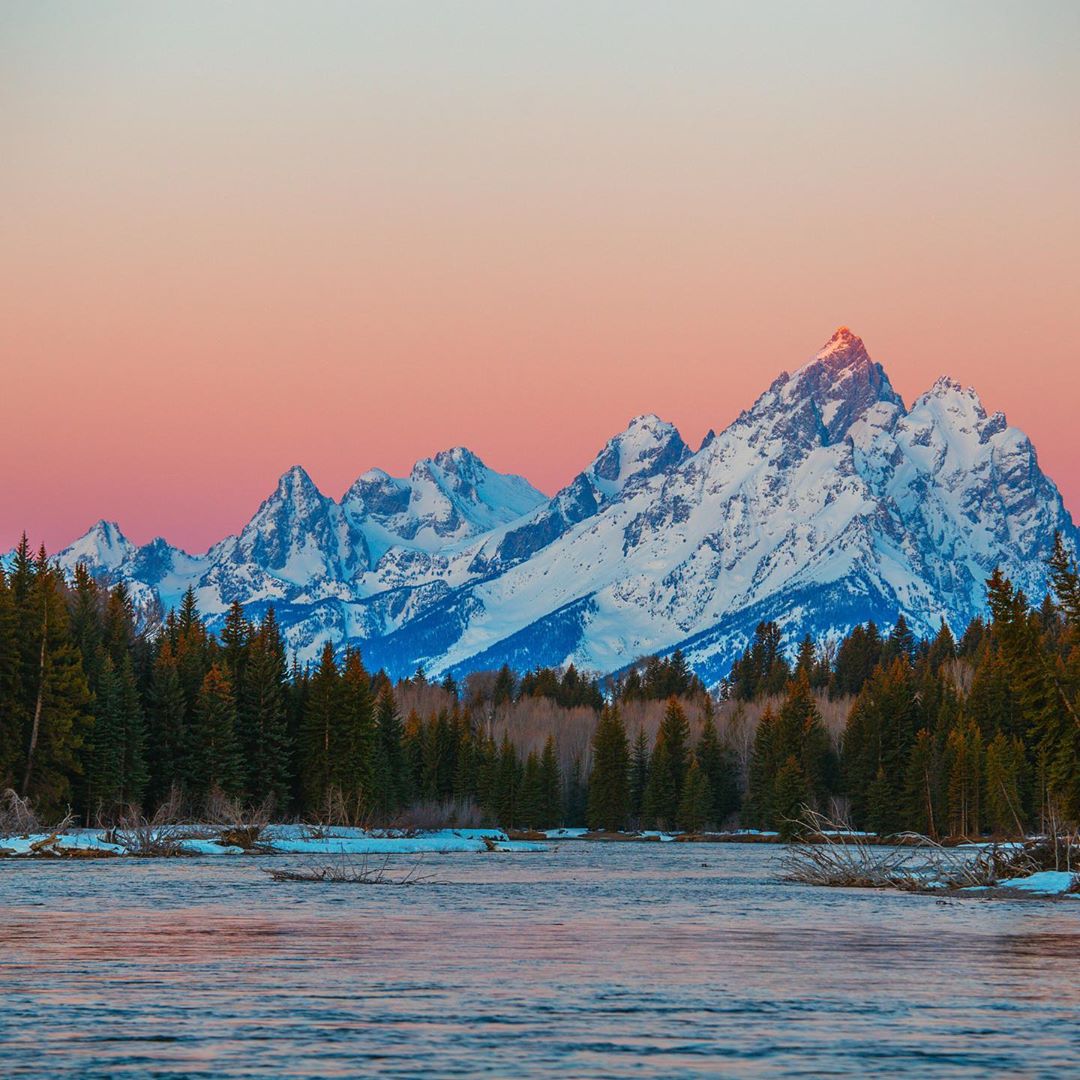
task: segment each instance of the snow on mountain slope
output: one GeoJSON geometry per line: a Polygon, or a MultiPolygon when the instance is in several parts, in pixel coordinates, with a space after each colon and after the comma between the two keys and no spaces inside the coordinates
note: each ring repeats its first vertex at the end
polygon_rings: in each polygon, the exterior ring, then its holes
{"type": "Polygon", "coordinates": [[[467,448],[459,447],[416,462],[408,479],[397,479],[378,469],[364,473],[345,494],[341,504],[350,525],[364,537],[371,556],[370,569],[392,548],[434,552],[520,518],[548,500],[521,477],[496,473],[467,448]]]}
{"type": "Polygon", "coordinates": [[[682,647],[697,670],[711,681],[723,676],[760,619],[777,619],[792,641],[806,632],[823,639],[870,617],[889,625],[902,610],[917,632],[932,634],[943,617],[957,630],[984,607],[984,580],[997,564],[1035,598],[1045,589],[1045,559],[1057,529],[1075,545],[1077,534],[1055,487],[1041,472],[1030,440],[984,409],[975,393],[943,378],[908,409],[856,334],[841,327],[814,357],[791,375],[784,373],[730,426],[691,452],[674,427],[651,415],[636,418],[569,484],[548,501],[521,478],[498,475],[462,447],[418,462],[406,480],[373,469],[356,480],[339,505],[319,492],[301,469],[290,470],[244,530],[195,559],[163,543],[133,549],[114,526],[99,525],[61,556],[67,567],[82,556],[109,575],[138,582],[170,604],[189,583],[212,614],[239,598],[256,614],[273,602],[288,640],[303,659],[313,657],[324,640],[361,643],[369,663],[400,675],[422,664],[432,673],[511,664],[518,667],[567,662],[603,671],[616,670],[643,653],[682,647]]]}
{"type": "Polygon", "coordinates": [[[649,479],[677,466],[689,456],[690,451],[673,425],[650,413],[631,420],[626,430],[609,440],[590,466],[525,521],[495,536],[477,552],[470,567],[475,573],[490,574],[528,559],[574,527],[649,479]]]}

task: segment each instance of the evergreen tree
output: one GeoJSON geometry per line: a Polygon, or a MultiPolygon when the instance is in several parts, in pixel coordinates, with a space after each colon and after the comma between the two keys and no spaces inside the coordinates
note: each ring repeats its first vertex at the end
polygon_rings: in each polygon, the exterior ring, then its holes
{"type": "Polygon", "coordinates": [[[700,832],[705,825],[713,820],[713,795],[708,778],[695,756],[692,760],[685,779],[678,812],[678,821],[680,828],[687,832],[694,833],[700,832]]]}
{"type": "Polygon", "coordinates": [[[521,795],[522,767],[515,748],[509,738],[505,731],[499,748],[495,788],[495,803],[498,822],[504,829],[513,828],[519,823],[519,807],[521,795]]]}
{"type": "Polygon", "coordinates": [[[319,663],[309,682],[306,705],[301,728],[299,745],[301,781],[304,803],[309,811],[325,807],[332,795],[340,764],[348,749],[340,721],[342,709],[342,686],[332,644],[327,641],[322,651],[319,663]]]}
{"type": "Polygon", "coordinates": [[[776,775],[772,792],[772,822],[783,840],[791,840],[798,830],[798,824],[802,817],[804,808],[809,805],[812,797],[812,789],[806,778],[802,765],[796,755],[790,754],[782,763],[776,775]]]}
{"type": "Polygon", "coordinates": [[[346,654],[340,689],[340,714],[335,742],[340,746],[340,755],[331,767],[331,782],[340,792],[352,820],[359,821],[375,801],[375,745],[377,732],[374,701],[372,697],[370,679],[358,651],[350,649],[346,654]]]}
{"type": "Polygon", "coordinates": [[[520,822],[525,828],[534,829],[543,824],[542,811],[543,792],[539,758],[535,751],[530,751],[526,758],[522,774],[518,817],[520,822]]]}
{"type": "Polygon", "coordinates": [[[191,794],[198,802],[218,790],[230,797],[241,794],[241,771],[235,732],[236,718],[236,704],[232,686],[227,670],[213,663],[204,679],[198,695],[195,712],[195,721],[189,732],[188,759],[188,774],[191,794]]]}
{"type": "Polygon", "coordinates": [[[980,829],[980,803],[982,760],[982,739],[977,726],[972,720],[965,720],[950,731],[947,741],[949,827],[951,835],[959,837],[970,837],[978,834],[980,829]]]}
{"type": "Polygon", "coordinates": [[[186,770],[187,723],[188,709],[181,682],[178,664],[171,644],[166,637],[155,660],[148,695],[147,715],[149,771],[148,801],[151,806],[157,806],[166,799],[174,785],[182,788],[191,786],[186,770]]]}
{"type": "Polygon", "coordinates": [[[670,698],[658,732],[649,767],[649,777],[645,795],[645,816],[647,821],[661,828],[673,828],[677,820],[683,786],[688,769],[689,749],[689,725],[685,714],[677,699],[670,698]]]}
{"type": "Polygon", "coordinates": [[[410,794],[403,743],[402,725],[392,692],[385,688],[379,695],[376,706],[376,718],[377,734],[375,750],[375,808],[385,817],[392,815],[404,806],[410,794]]]}
{"type": "Polygon", "coordinates": [[[607,706],[602,711],[592,742],[593,765],[589,778],[588,805],[588,827],[595,830],[616,831],[624,827],[629,813],[629,772],[630,764],[629,747],[623,722],[616,706],[607,706]]]}
{"type": "Polygon", "coordinates": [[[564,799],[565,815],[565,823],[567,827],[576,828],[586,826],[589,800],[589,791],[580,756],[574,756],[566,778],[564,799]]]}
{"type": "Polygon", "coordinates": [[[1024,818],[1023,779],[1026,763],[1023,745],[1018,739],[1011,739],[999,730],[986,748],[985,761],[986,818],[989,829],[998,834],[1024,835],[1024,818]]]}
{"type": "Polygon", "coordinates": [[[245,658],[234,662],[244,673],[238,702],[237,729],[243,775],[243,789],[248,799],[259,805],[268,799],[278,814],[286,809],[290,798],[291,750],[288,729],[287,661],[274,610],[269,607],[257,629],[245,633],[245,658]]]}
{"type": "Polygon", "coordinates": [[[629,788],[629,821],[636,827],[641,827],[644,821],[645,799],[649,776],[650,747],[644,728],[640,726],[631,751],[630,781],[629,788]]]}
{"type": "Polygon", "coordinates": [[[540,825],[548,827],[558,827],[563,819],[561,794],[562,782],[556,751],[555,737],[548,735],[540,758],[539,801],[538,817],[540,825]]]}
{"type": "Polygon", "coordinates": [[[38,811],[49,815],[60,813],[71,803],[72,781],[82,770],[80,751],[92,723],[90,691],[79,651],[71,635],[69,619],[59,571],[50,566],[43,550],[27,565],[25,547],[16,553],[11,579],[15,603],[15,624],[22,655],[20,681],[24,700],[16,703],[15,714],[23,720],[20,792],[31,799],[38,811]]]}
{"type": "Polygon", "coordinates": [[[732,751],[719,741],[711,710],[706,711],[701,734],[694,753],[707,784],[709,795],[709,807],[705,819],[719,826],[738,808],[739,797],[737,768],[732,751]]]}
{"type": "Polygon", "coordinates": [[[905,773],[904,821],[909,829],[934,838],[938,838],[940,825],[945,821],[942,813],[943,801],[941,791],[941,766],[935,740],[931,732],[924,728],[918,732],[913,743],[905,773]]]}

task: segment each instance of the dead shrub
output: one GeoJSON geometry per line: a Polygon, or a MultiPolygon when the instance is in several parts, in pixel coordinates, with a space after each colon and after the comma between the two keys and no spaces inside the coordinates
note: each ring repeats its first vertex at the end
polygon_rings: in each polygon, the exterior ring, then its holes
{"type": "Polygon", "coordinates": [[[60,820],[50,824],[37,815],[29,798],[18,795],[14,790],[9,788],[0,793],[0,836],[17,836],[26,837],[37,833],[46,832],[57,835],[67,832],[74,822],[74,816],[70,811],[60,820]]]}
{"type": "Polygon", "coordinates": [[[893,838],[897,846],[884,846],[852,830],[846,822],[833,820],[805,807],[800,817],[793,824],[800,839],[789,846],[782,862],[786,879],[797,883],[835,887],[894,888],[906,891],[931,891],[993,886],[1004,880],[1033,872],[1035,864],[1024,848],[1013,845],[990,845],[975,850],[956,847],[946,847],[921,834],[905,833],[893,838]]]}
{"type": "Polygon", "coordinates": [[[360,885],[392,885],[403,886],[431,880],[430,876],[421,876],[419,872],[421,860],[417,859],[404,876],[396,877],[389,874],[390,858],[386,856],[378,865],[371,865],[366,854],[358,859],[343,852],[337,862],[326,864],[314,864],[300,869],[276,868],[265,868],[265,872],[276,882],[340,883],[360,885]]]}
{"type": "Polygon", "coordinates": [[[223,845],[238,847],[246,851],[256,848],[263,832],[270,823],[273,809],[273,800],[269,797],[257,806],[249,806],[227,796],[216,787],[207,798],[204,816],[207,823],[213,827],[223,845]]]}

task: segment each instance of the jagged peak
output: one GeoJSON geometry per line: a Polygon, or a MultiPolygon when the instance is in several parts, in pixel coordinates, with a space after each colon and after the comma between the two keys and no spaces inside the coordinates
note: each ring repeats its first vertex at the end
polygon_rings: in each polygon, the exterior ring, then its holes
{"type": "Polygon", "coordinates": [[[436,464],[447,470],[459,469],[462,465],[483,466],[483,462],[474,452],[463,446],[458,446],[438,452],[433,459],[436,464]]]}
{"type": "Polygon", "coordinates": [[[823,362],[831,369],[836,370],[872,363],[863,340],[846,326],[839,326],[810,363],[823,362]]]}
{"type": "Polygon", "coordinates": [[[293,465],[280,476],[273,497],[293,500],[299,498],[312,498],[321,499],[322,495],[305,469],[299,465],[293,465]]]}
{"type": "Polygon", "coordinates": [[[645,413],[633,417],[629,422],[624,432],[645,431],[657,433],[668,433],[677,432],[675,426],[671,423],[662,419],[655,413],[645,413]]]}
{"type": "Polygon", "coordinates": [[[389,473],[382,469],[377,467],[372,467],[360,475],[354,482],[354,486],[371,483],[377,484],[381,484],[394,479],[389,473]]]}
{"type": "Polygon", "coordinates": [[[83,536],[99,536],[105,538],[111,543],[126,543],[127,539],[117,522],[99,518],[87,531],[83,536]]]}
{"type": "Polygon", "coordinates": [[[973,386],[964,386],[959,381],[948,375],[942,375],[937,378],[928,391],[921,396],[919,401],[925,401],[934,398],[938,399],[959,398],[971,403],[979,410],[985,412],[980,396],[973,386]]]}

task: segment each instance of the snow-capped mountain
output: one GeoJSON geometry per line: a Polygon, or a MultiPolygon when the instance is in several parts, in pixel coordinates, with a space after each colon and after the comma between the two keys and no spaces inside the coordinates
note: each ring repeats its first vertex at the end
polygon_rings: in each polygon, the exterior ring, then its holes
{"type": "Polygon", "coordinates": [[[784,372],[746,412],[692,453],[674,427],[652,415],[636,418],[568,485],[548,500],[521,478],[499,475],[462,447],[419,462],[406,480],[373,469],[359,477],[339,503],[322,494],[300,468],[290,470],[243,531],[196,558],[156,541],[142,549],[129,545],[116,526],[101,523],[59,556],[68,568],[81,560],[110,578],[124,578],[169,605],[192,584],[204,610],[217,616],[236,599],[258,612],[271,602],[300,658],[310,658],[325,640],[360,643],[369,664],[405,674],[422,664],[430,673],[568,662],[600,671],[616,670],[643,653],[682,650],[707,680],[722,678],[760,619],[777,619],[794,642],[806,632],[822,640],[870,617],[887,626],[902,612],[918,633],[932,634],[942,618],[958,630],[985,605],[984,580],[997,564],[1034,598],[1046,589],[1045,560],[1057,529],[1075,546],[1078,534],[1055,486],[1040,470],[1032,443],[999,413],[988,415],[975,393],[943,377],[908,409],[853,332],[841,327],[818,354],[791,375],[784,372]]]}

